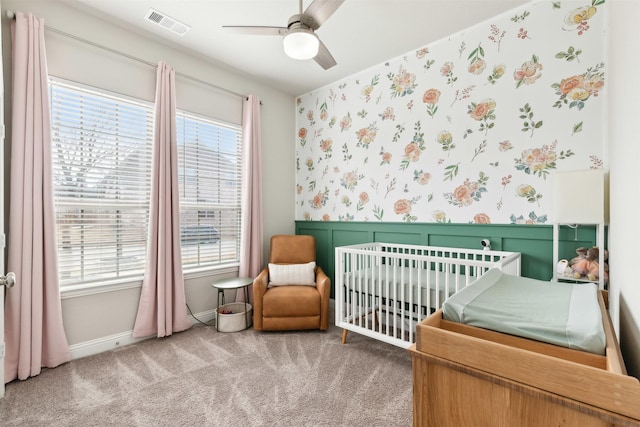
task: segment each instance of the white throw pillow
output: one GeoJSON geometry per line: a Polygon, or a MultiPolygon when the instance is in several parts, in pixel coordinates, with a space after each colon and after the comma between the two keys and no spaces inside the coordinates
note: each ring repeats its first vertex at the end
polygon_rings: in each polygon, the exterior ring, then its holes
{"type": "Polygon", "coordinates": [[[269,263],[269,286],[296,285],[304,285],[315,286],[315,262],[310,262],[305,264],[292,264],[286,265],[269,263]]]}

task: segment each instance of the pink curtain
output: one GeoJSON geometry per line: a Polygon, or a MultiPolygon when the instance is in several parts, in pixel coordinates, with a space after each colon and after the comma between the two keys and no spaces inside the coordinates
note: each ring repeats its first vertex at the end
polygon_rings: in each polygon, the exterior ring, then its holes
{"type": "Polygon", "coordinates": [[[147,260],[137,315],[133,333],[133,337],[146,337],[154,334],[161,337],[190,328],[191,324],[187,315],[180,243],[179,201],[176,132],[175,74],[172,67],[160,61],[157,69],[152,180],[147,260]]]}
{"type": "Polygon", "coordinates": [[[7,291],[5,309],[5,381],[9,382],[17,378],[23,380],[39,374],[42,367],[55,367],[71,359],[64,331],[58,278],[56,234],[52,184],[52,157],[49,100],[47,81],[47,70],[44,37],[44,21],[31,15],[17,12],[15,22],[11,23],[13,56],[11,165],[10,188],[8,261],[8,270],[16,273],[16,286],[7,291]]]}
{"type": "MultiPolygon", "coordinates": [[[[263,223],[262,216],[262,180],[261,163],[262,159],[261,144],[260,101],[255,95],[249,95],[243,102],[243,170],[241,214],[241,235],[239,277],[257,277],[263,265],[262,236],[263,232],[262,227],[263,223]]],[[[237,292],[236,301],[245,301],[243,292],[237,292]]],[[[252,294],[250,290],[249,294],[251,300],[252,294]]]]}

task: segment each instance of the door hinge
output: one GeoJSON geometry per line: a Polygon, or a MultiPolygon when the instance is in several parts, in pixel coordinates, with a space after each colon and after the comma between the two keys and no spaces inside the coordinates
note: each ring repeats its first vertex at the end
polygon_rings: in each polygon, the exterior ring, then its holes
{"type": "Polygon", "coordinates": [[[5,248],[6,246],[6,236],[3,232],[0,236],[0,242],[1,248],[5,248]]]}
{"type": "Polygon", "coordinates": [[[5,344],[4,342],[0,344],[0,359],[3,359],[5,355],[5,344]]]}

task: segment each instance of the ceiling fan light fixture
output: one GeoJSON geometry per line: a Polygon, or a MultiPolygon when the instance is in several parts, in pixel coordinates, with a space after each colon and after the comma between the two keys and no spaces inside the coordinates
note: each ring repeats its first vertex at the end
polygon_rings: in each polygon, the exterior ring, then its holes
{"type": "Polygon", "coordinates": [[[303,60],[313,59],[318,53],[319,47],[319,40],[313,32],[304,28],[291,28],[285,36],[283,40],[284,51],[286,55],[294,59],[303,60]]]}

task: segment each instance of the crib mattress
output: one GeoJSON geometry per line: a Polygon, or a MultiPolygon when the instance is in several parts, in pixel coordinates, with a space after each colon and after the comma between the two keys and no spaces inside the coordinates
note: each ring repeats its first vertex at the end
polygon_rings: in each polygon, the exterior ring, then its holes
{"type": "Polygon", "coordinates": [[[550,282],[506,274],[495,268],[490,270],[471,284],[445,301],[443,305],[443,319],[571,348],[598,354],[605,354],[606,340],[597,294],[598,290],[594,283],[578,283],[550,282]]]}

